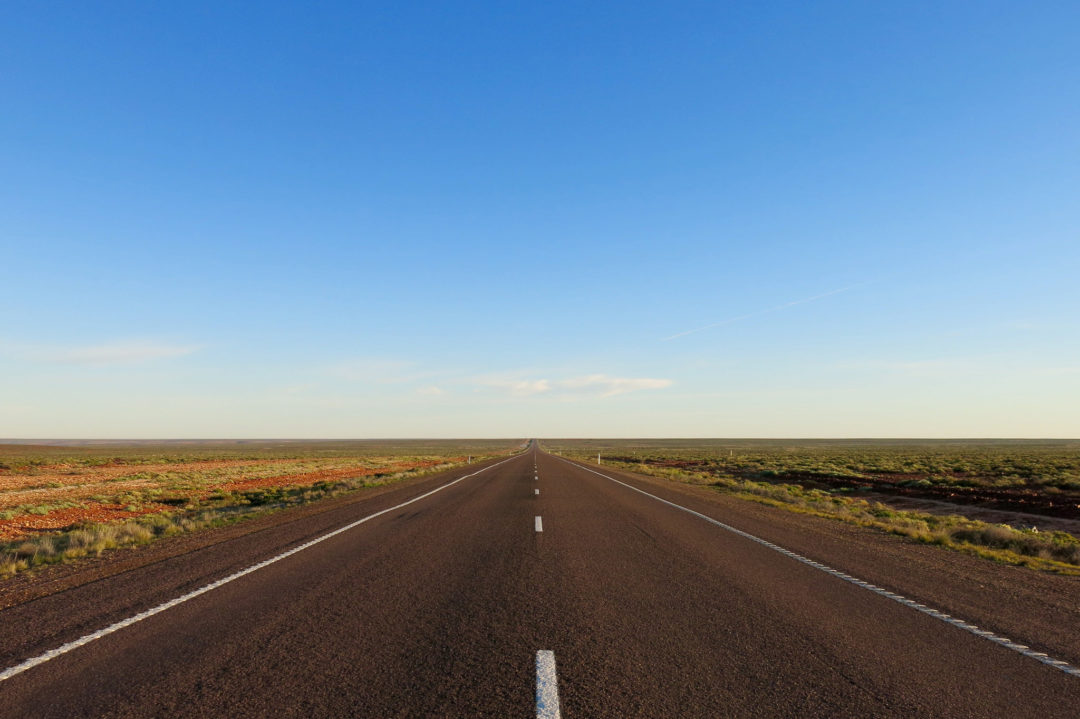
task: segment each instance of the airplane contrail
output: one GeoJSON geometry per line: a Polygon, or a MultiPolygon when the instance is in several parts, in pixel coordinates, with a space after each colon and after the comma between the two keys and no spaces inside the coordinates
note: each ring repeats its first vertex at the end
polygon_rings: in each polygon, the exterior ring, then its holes
{"type": "Polygon", "coordinates": [[[847,291],[868,284],[864,282],[833,290],[810,297],[788,302],[774,307],[730,318],[678,333],[662,339],[661,341],[668,341],[702,331],[726,325],[746,319],[774,312],[794,306],[811,302],[847,291]]]}

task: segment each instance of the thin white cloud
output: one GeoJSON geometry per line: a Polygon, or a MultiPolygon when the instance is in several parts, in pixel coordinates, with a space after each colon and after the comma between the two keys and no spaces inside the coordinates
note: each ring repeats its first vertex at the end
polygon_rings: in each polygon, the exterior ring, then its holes
{"type": "Polygon", "coordinates": [[[56,346],[35,346],[18,348],[14,353],[18,357],[31,361],[61,364],[99,366],[129,364],[182,356],[191,354],[199,350],[200,346],[166,344],[147,341],[130,341],[97,345],[68,347],[56,346]]]}
{"type": "Polygon", "coordinates": [[[479,380],[478,384],[504,391],[515,397],[525,397],[550,392],[552,388],[550,381],[545,379],[531,380],[496,378],[485,378],[479,380]]]}
{"type": "Polygon", "coordinates": [[[558,383],[559,387],[569,391],[587,393],[599,392],[602,397],[606,397],[641,390],[663,389],[672,385],[672,380],[656,378],[632,378],[612,377],[602,374],[593,374],[585,376],[564,380],[558,383]]]}
{"type": "Polygon", "coordinates": [[[730,318],[692,329],[677,333],[662,339],[661,341],[668,341],[699,332],[727,325],[747,319],[783,310],[795,306],[812,302],[857,288],[866,284],[865,282],[833,290],[813,296],[789,302],[769,308],[730,318]]]}
{"type": "Polygon", "coordinates": [[[446,391],[439,387],[433,385],[431,386],[421,387],[416,390],[416,394],[421,396],[434,397],[445,395],[446,391]]]}
{"type": "Polygon", "coordinates": [[[526,397],[540,395],[563,397],[561,398],[591,396],[608,397],[635,391],[661,389],[671,386],[673,383],[671,379],[615,377],[604,374],[592,374],[555,380],[545,378],[537,379],[505,378],[486,378],[479,380],[478,384],[504,391],[514,397],[526,397]]]}

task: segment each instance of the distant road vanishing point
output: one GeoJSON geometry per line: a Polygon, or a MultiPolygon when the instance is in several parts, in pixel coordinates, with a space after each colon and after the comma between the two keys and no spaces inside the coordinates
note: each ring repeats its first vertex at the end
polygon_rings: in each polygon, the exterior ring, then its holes
{"type": "Polygon", "coordinates": [[[1060,580],[828,522],[546,454],[534,443],[521,454],[330,503],[320,511],[280,512],[267,526],[31,598],[0,610],[0,716],[5,717],[712,717],[1021,717],[1077,717],[1080,706],[1080,621],[1074,596],[1057,596],[1060,580]]]}

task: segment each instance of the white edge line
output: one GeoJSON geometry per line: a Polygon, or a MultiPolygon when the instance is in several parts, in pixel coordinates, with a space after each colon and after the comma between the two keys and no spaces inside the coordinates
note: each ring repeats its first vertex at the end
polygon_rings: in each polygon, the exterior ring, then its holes
{"type": "Polygon", "coordinates": [[[563,458],[556,457],[569,464],[602,477],[668,505],[686,512],[731,532],[854,585],[875,593],[970,633],[1057,669],[1071,676],[1080,677],[1080,669],[1064,661],[1055,659],[989,631],[981,629],[975,625],[914,601],[865,581],[853,577],[746,532],[726,524],[701,513],[652,494],[624,482],[563,458]]]}
{"type": "Polygon", "coordinates": [[[536,654],[536,719],[561,719],[558,692],[555,658],[552,650],[539,650],[536,654]]]}
{"type": "Polygon", "coordinates": [[[423,499],[464,480],[517,458],[511,457],[454,480],[409,500],[367,516],[327,533],[284,552],[178,597],[115,623],[97,631],[62,645],[0,672],[0,682],[4,681],[57,657],[192,599],[304,550],[353,528],[370,520],[423,499]]]}

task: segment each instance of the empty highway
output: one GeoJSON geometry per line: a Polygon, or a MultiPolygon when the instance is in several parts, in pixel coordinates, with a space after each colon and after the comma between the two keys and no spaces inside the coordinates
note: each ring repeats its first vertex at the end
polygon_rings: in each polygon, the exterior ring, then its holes
{"type": "Polygon", "coordinates": [[[130,565],[38,591],[27,591],[0,611],[0,717],[566,717],[1076,717],[1080,708],[1080,592],[1078,580],[999,565],[812,517],[795,515],[711,493],[552,456],[533,446],[525,453],[302,511],[282,511],[257,527],[141,564],[126,558],[149,550],[113,553],[130,565]]]}

